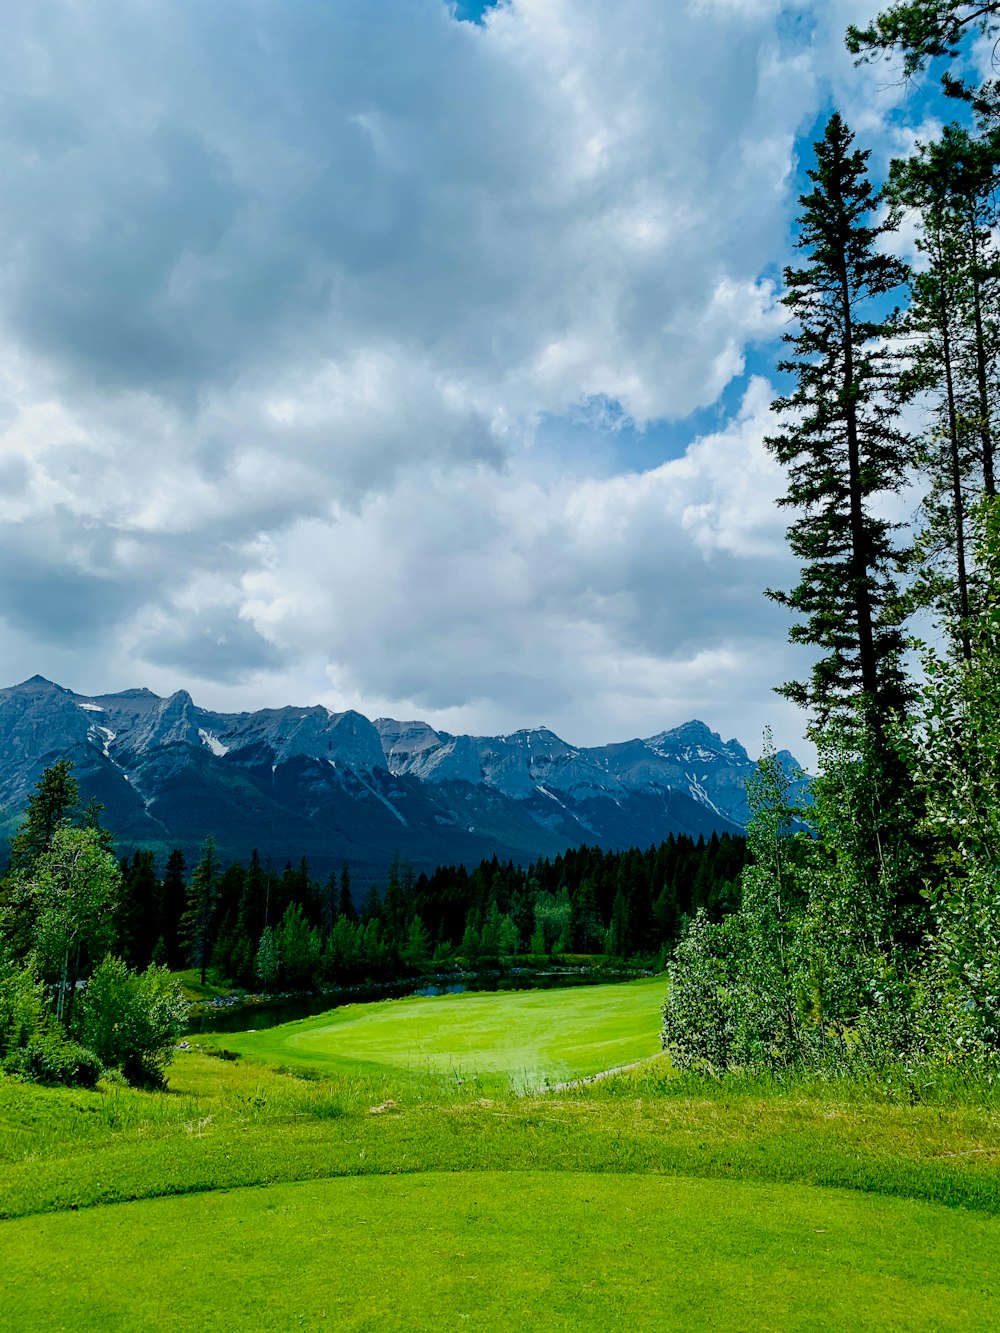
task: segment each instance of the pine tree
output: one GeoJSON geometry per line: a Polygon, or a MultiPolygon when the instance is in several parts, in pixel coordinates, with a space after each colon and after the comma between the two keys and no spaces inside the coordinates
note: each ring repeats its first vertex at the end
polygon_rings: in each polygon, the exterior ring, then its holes
{"type": "Polygon", "coordinates": [[[914,385],[930,395],[935,406],[932,429],[921,454],[931,487],[924,503],[924,528],[914,552],[918,574],[914,589],[915,599],[937,607],[960,655],[968,662],[971,655],[971,622],[975,598],[969,554],[971,540],[970,503],[978,494],[995,495],[994,448],[996,405],[996,363],[1000,340],[995,312],[998,274],[992,239],[992,158],[958,126],[949,126],[938,143],[920,147],[908,160],[893,162],[889,190],[894,201],[917,210],[923,227],[916,244],[927,259],[923,268],[911,275],[911,303],[907,318],[908,331],[915,336],[914,385]]]}
{"type": "Polygon", "coordinates": [[[998,216],[995,191],[1000,163],[996,136],[978,141],[959,126],[948,126],[944,130],[941,142],[930,149],[931,169],[946,176],[956,228],[962,231],[964,251],[962,296],[965,330],[957,351],[962,381],[958,406],[967,423],[970,436],[977,439],[982,492],[989,500],[997,495],[995,443],[1000,406],[1000,383],[997,378],[1000,343],[1000,260],[995,239],[998,216]]]}
{"type": "Polygon", "coordinates": [[[584,877],[580,883],[572,899],[572,946],[575,951],[586,954],[599,945],[602,933],[597,915],[593,884],[589,877],[584,877]]]}
{"type": "MultiPolygon", "coordinates": [[[[849,25],[846,39],[848,48],[858,59],[856,64],[871,61],[893,52],[902,54],[904,75],[907,79],[923,70],[929,61],[939,59],[950,61],[959,55],[966,38],[977,35],[995,35],[1000,25],[1000,0],[897,0],[880,13],[867,28],[849,25]]],[[[995,119],[1000,109],[1000,86],[995,79],[986,81],[978,90],[958,79],[946,69],[942,76],[942,84],[947,95],[971,102],[978,115],[987,120],[995,119]]]]}
{"type": "Polygon", "coordinates": [[[391,857],[387,884],[382,906],[382,917],[384,936],[387,943],[396,946],[403,942],[405,927],[405,910],[401,879],[401,861],[398,851],[391,857]]]}
{"type": "Polygon", "coordinates": [[[130,864],[126,859],[122,864],[123,878],[121,935],[123,952],[136,970],[142,971],[151,963],[158,940],[162,938],[162,887],[157,875],[152,851],[135,850],[130,864]]]}
{"type": "Polygon", "coordinates": [[[78,785],[72,775],[73,762],[63,759],[57,761],[43,772],[28,800],[28,807],[23,820],[12,840],[9,872],[29,870],[36,859],[47,850],[57,829],[69,823],[78,810],[80,798],[78,785]]]}
{"type": "Polygon", "coordinates": [[[780,692],[811,710],[820,726],[831,716],[849,719],[862,704],[879,733],[884,719],[903,710],[906,688],[900,661],[903,644],[894,574],[899,558],[892,525],[876,511],[881,500],[902,487],[913,450],[896,417],[897,368],[888,345],[898,324],[882,312],[886,297],[905,280],[905,266],[879,249],[879,239],[894,228],[892,216],[877,226],[868,219],[879,201],[866,174],[867,152],[851,151],[853,137],[838,113],[833,115],[817,145],[812,191],[801,197],[799,248],[807,253],[806,267],[785,269],[787,292],[783,301],[797,319],[798,331],[785,335],[796,355],[778,366],[795,377],[797,386],[774,404],[783,428],[765,442],[788,471],[789,490],[779,503],[801,511],[788,530],[789,545],[802,564],[800,582],[792,591],[767,594],[800,615],[789,637],[822,650],[808,681],[787,683],[780,692]]]}
{"type": "Polygon", "coordinates": [[[240,947],[239,914],[244,895],[246,876],[246,871],[240,862],[233,862],[219,877],[214,915],[214,939],[212,962],[227,978],[236,979],[239,962],[243,955],[240,947]]]}
{"type": "Polygon", "coordinates": [[[161,927],[166,961],[172,969],[181,969],[185,963],[184,952],[181,939],[181,923],[187,904],[187,868],[183,852],[175,848],[169,855],[166,863],[162,885],[162,918],[161,927]]]}
{"type": "Polygon", "coordinates": [[[358,919],[358,915],[354,905],[351,890],[351,882],[349,868],[346,862],[342,868],[340,878],[340,890],[337,911],[337,919],[344,919],[356,925],[358,919]]]}
{"type": "Polygon", "coordinates": [[[324,938],[329,935],[337,918],[338,884],[338,879],[335,871],[331,871],[324,886],[322,894],[320,924],[324,938]]]}
{"type": "Polygon", "coordinates": [[[190,961],[200,972],[201,985],[205,985],[207,968],[212,952],[214,916],[219,879],[219,869],[215,849],[214,839],[210,836],[204,844],[201,857],[192,877],[187,896],[187,908],[181,922],[181,937],[188,949],[190,961]]]}
{"type": "Polygon", "coordinates": [[[627,897],[623,891],[619,890],[615,897],[612,909],[610,925],[607,932],[606,949],[607,954],[615,958],[625,957],[629,932],[629,906],[627,897]]]}
{"type": "Polygon", "coordinates": [[[267,875],[261,863],[258,851],[255,847],[251,853],[250,862],[245,876],[237,921],[237,932],[241,937],[250,940],[255,947],[267,923],[268,897],[267,875]]]}

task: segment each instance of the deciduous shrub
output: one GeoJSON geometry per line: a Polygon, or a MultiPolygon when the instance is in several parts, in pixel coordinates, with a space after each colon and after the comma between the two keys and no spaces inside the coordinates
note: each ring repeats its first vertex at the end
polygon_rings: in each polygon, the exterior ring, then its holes
{"type": "Polygon", "coordinates": [[[92,1051],[64,1036],[61,1029],[54,1023],[48,1023],[32,1032],[23,1045],[10,1051],[3,1062],[6,1071],[41,1084],[59,1084],[88,1087],[94,1087],[104,1071],[101,1062],[92,1051]]]}
{"type": "Polygon", "coordinates": [[[165,968],[152,967],[141,973],[134,973],[121,959],[108,957],[93,973],[78,1009],[75,1033],[107,1066],[120,1069],[129,1082],[162,1086],[164,1071],[176,1043],[184,1029],[186,1007],[178,984],[165,968]]]}

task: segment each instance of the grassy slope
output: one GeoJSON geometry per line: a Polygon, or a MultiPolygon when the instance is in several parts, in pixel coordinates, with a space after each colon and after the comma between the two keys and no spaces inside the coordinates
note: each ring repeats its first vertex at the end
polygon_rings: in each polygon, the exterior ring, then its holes
{"type": "MultiPolygon", "coordinates": [[[[517,1095],[437,1074],[426,1049],[409,1069],[381,1062],[393,1014],[400,1047],[417,1031],[450,1053],[456,1034],[432,1015],[496,1013],[520,1069],[535,1068],[524,1055],[554,1041],[567,1070],[585,1073],[609,1011],[599,1006],[569,1053],[545,1004],[583,1003],[599,992],[585,990],[433,1000],[426,1015],[413,1001],[365,1007],[377,1019],[364,1065],[352,1066],[331,1032],[362,1042],[357,1010],[258,1035],[287,1069],[251,1058],[228,1062],[196,1049],[176,1059],[168,1095],[111,1087],[96,1092],[43,1090],[0,1080],[0,1215],[6,1280],[0,1327],[109,1327],[243,1327],[250,1309],[261,1327],[422,1328],[448,1321],[483,1328],[985,1328],[995,1326],[992,1262],[1000,1236],[1000,1139],[996,1106],[955,1099],[948,1105],[887,1104],[841,1089],[771,1091],[683,1085],[660,1060],[587,1086],[517,1095]],[[290,1058],[291,1036],[304,1030],[327,1034],[307,1059],[290,1058]]],[[[614,987],[614,1001],[634,1005],[639,1035],[657,1007],[656,986],[614,987]]],[[[470,1063],[487,1027],[460,1025],[470,1063]]],[[[249,1040],[240,1033],[219,1040],[242,1048],[249,1040]]]]}
{"type": "Polygon", "coordinates": [[[937,1207],[787,1185],[762,1190],[732,1182],[581,1174],[503,1176],[490,1174],[324,1181],[144,1203],[6,1224],[4,1313],[11,1327],[111,1330],[151,1327],[171,1331],[220,1326],[278,1329],[294,1326],[403,1333],[445,1327],[600,1330],[679,1329],[995,1329],[998,1222],[937,1207]],[[52,1291],[59,1291],[64,1324],[53,1313],[52,1291]]]}

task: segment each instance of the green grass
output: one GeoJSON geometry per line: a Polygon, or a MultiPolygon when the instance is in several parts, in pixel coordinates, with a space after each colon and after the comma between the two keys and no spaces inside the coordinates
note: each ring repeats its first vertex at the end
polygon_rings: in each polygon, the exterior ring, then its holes
{"type": "Polygon", "coordinates": [[[989,1088],[709,1085],[678,1079],[663,1056],[590,1084],[517,1093],[504,1075],[551,1082],[642,1057],[655,1035],[662,982],[590,989],[463,996],[356,1006],[267,1032],[210,1038],[174,1060],[166,1094],[106,1084],[95,1091],[41,1089],[0,1077],[0,1217],[6,1281],[0,1328],[260,1328],[416,1329],[456,1325],[484,1328],[974,1329],[996,1327],[993,1264],[1000,1235],[1000,1094],[989,1088]],[[222,1045],[245,1053],[236,1061],[217,1058],[222,1045]]]}
{"type": "Polygon", "coordinates": [[[216,975],[212,968],[207,972],[205,984],[201,982],[201,975],[198,967],[172,973],[173,977],[179,982],[185,999],[192,1003],[198,1003],[213,999],[227,996],[232,993],[232,987],[216,975]]]}
{"type": "Polygon", "coordinates": [[[306,1066],[321,1073],[404,1070],[441,1074],[492,1089],[499,1084],[531,1089],[589,1075],[656,1055],[660,1048],[659,1032],[664,980],[655,977],[623,984],[541,991],[464,993],[430,998],[417,997],[345,1006],[269,1030],[225,1035],[218,1042],[234,1051],[281,1065],[306,1066]]]}
{"type": "Polygon", "coordinates": [[[996,1327],[998,1222],[937,1207],[834,1191],[678,1178],[487,1173],[325,1181],[128,1205],[15,1222],[4,1228],[4,1314],[10,1328],[95,1329],[321,1328],[405,1332],[445,1327],[600,1330],[673,1329],[988,1330],[996,1327]]]}

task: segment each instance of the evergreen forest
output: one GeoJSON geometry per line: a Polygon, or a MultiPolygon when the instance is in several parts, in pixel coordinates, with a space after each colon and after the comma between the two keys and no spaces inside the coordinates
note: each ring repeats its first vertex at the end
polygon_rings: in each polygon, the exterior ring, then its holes
{"type": "Polygon", "coordinates": [[[297,989],[369,980],[387,981],[459,963],[468,967],[597,955],[659,968],[681,934],[685,921],[701,910],[716,921],[739,904],[739,876],[746,858],[746,840],[726,834],[709,839],[671,838],[658,847],[620,852],[581,847],[525,867],[493,858],[470,870],[450,865],[416,877],[405,859],[394,857],[384,885],[371,884],[360,897],[353,890],[348,865],[322,882],[312,879],[306,860],[277,872],[254,851],[248,862],[219,867],[210,843],[189,875],[180,852],[172,853],[160,878],[149,853],[140,851],[123,863],[119,948],[140,971],[152,962],[209,968],[236,985],[254,990],[297,989]]]}

